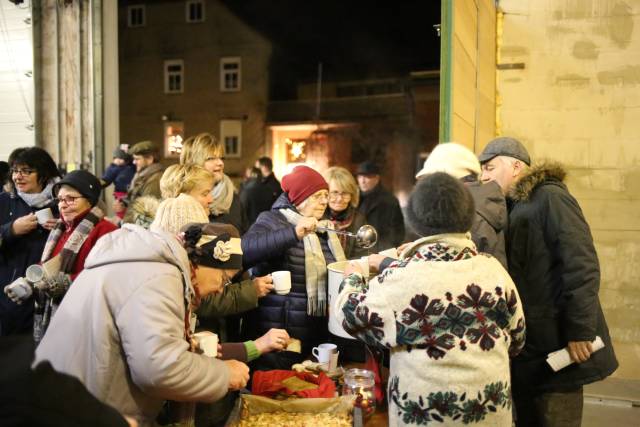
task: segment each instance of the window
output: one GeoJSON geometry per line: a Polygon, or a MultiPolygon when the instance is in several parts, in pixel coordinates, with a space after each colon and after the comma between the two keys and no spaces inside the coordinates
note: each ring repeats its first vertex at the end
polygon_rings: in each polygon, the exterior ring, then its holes
{"type": "Polygon", "coordinates": [[[239,158],[241,155],[242,133],[242,120],[220,120],[220,131],[221,139],[225,147],[225,156],[231,158],[239,158]]]}
{"type": "Polygon", "coordinates": [[[179,157],[182,150],[184,134],[184,126],[183,122],[164,122],[164,158],[175,158],[179,157]]]}
{"type": "Polygon", "coordinates": [[[141,27],[145,26],[145,5],[134,5],[127,8],[128,22],[128,27],[132,28],[137,27],[141,27]]]}
{"type": "Polygon", "coordinates": [[[164,92],[168,94],[183,93],[184,79],[184,71],[183,60],[168,60],[164,62],[164,92]]]}
{"type": "Polygon", "coordinates": [[[220,90],[224,92],[235,91],[239,91],[241,88],[241,61],[239,57],[228,57],[220,59],[220,90]]]}
{"type": "Polygon", "coordinates": [[[191,23],[204,22],[205,18],[204,2],[201,0],[190,0],[186,2],[186,22],[191,23]]]}

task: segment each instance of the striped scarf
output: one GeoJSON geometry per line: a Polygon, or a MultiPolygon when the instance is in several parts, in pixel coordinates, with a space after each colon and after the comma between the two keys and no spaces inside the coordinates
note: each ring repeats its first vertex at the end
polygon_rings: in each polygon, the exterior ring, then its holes
{"type": "MultiPolygon", "coordinates": [[[[61,258],[61,266],[60,271],[69,274],[73,271],[75,260],[83,244],[97,223],[104,217],[104,213],[97,207],[93,207],[80,222],[75,228],[65,243],[63,248],[60,254],[61,258]]],[[[51,231],[45,244],[41,260],[41,262],[45,262],[50,259],[59,239],[63,234],[67,226],[63,220],[59,219],[55,226],[51,231]]]]}
{"type": "MultiPolygon", "coordinates": [[[[326,316],[327,312],[327,267],[319,237],[314,233],[305,236],[303,240],[305,257],[305,273],[307,297],[307,314],[311,316],[326,316]]],[[[329,232],[327,240],[332,254],[337,261],[344,261],[346,258],[340,242],[335,233],[329,232]]],[[[280,209],[279,211],[287,220],[291,224],[295,226],[302,217],[300,214],[290,209],[280,209]]],[[[333,228],[331,221],[325,220],[317,222],[319,227],[333,228]]]]}

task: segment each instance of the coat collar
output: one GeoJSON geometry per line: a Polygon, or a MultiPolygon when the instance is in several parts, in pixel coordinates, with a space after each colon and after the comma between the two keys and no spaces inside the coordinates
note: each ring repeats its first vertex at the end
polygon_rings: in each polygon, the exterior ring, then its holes
{"type": "Polygon", "coordinates": [[[563,182],[566,176],[566,172],[560,163],[549,161],[532,166],[518,181],[509,192],[508,197],[514,201],[519,202],[529,200],[532,193],[538,186],[548,181],[554,181],[559,183],[563,182]]]}

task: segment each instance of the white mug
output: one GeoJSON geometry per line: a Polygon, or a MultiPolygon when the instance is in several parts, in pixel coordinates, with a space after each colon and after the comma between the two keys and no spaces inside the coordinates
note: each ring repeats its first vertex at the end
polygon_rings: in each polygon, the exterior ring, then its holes
{"type": "Polygon", "coordinates": [[[337,353],[337,345],[329,343],[324,343],[312,348],[312,353],[317,359],[319,364],[328,364],[331,362],[331,358],[334,353],[337,353]]]}
{"type": "Polygon", "coordinates": [[[206,331],[202,332],[198,332],[193,335],[198,344],[199,349],[202,350],[205,355],[209,357],[217,357],[218,336],[212,332],[206,331]]]}
{"type": "Polygon", "coordinates": [[[38,223],[41,225],[45,224],[49,219],[53,219],[53,215],[51,210],[50,208],[47,208],[36,211],[35,213],[38,223]]]}
{"type": "Polygon", "coordinates": [[[290,271],[276,271],[271,274],[275,292],[279,295],[285,295],[289,293],[291,288],[291,275],[290,271]]]}

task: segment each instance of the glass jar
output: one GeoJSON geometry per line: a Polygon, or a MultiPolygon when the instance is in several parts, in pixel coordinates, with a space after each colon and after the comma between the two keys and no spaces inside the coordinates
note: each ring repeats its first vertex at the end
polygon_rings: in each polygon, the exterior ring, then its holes
{"type": "Polygon", "coordinates": [[[347,370],[344,375],[343,395],[355,395],[356,397],[354,405],[362,409],[363,416],[367,417],[373,414],[375,410],[376,401],[375,398],[375,379],[374,374],[371,370],[353,368],[347,370]]]}

